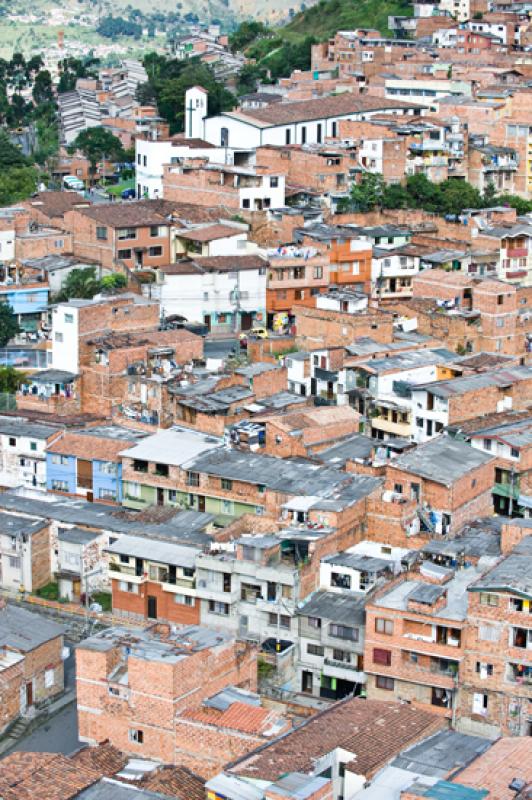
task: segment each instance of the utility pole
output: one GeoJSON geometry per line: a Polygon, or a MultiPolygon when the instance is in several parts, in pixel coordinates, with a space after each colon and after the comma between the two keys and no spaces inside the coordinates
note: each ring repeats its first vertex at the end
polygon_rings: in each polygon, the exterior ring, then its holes
{"type": "Polygon", "coordinates": [[[234,289],[232,292],[234,307],[234,315],[233,330],[236,335],[239,330],[239,320],[241,308],[240,301],[240,272],[237,268],[236,275],[236,284],[234,289]]]}

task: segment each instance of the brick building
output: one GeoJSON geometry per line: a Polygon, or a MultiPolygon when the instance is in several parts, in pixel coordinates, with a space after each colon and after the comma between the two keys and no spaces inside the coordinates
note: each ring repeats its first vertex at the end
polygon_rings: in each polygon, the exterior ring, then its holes
{"type": "Polygon", "coordinates": [[[59,625],[31,612],[7,603],[4,599],[0,599],[0,732],[21,716],[31,713],[36,705],[44,703],[63,691],[64,686],[63,663],[63,637],[64,629],[59,625]]]}
{"type": "Polygon", "coordinates": [[[406,500],[416,502],[422,524],[430,531],[441,533],[457,533],[466,523],[491,513],[491,492],[494,476],[494,459],[488,454],[474,450],[464,443],[453,440],[446,436],[441,436],[396,458],[386,467],[386,489],[406,500]]]}
{"type": "Polygon", "coordinates": [[[185,712],[198,708],[206,699],[230,686],[254,690],[256,686],[256,652],[244,643],[236,643],[231,637],[202,628],[188,626],[175,633],[168,624],[157,624],[144,630],[112,628],[84,640],[77,648],[76,668],[79,738],[92,745],[108,740],[120,750],[138,758],[162,760],[169,764],[181,763],[181,753],[178,720],[185,712]]]}

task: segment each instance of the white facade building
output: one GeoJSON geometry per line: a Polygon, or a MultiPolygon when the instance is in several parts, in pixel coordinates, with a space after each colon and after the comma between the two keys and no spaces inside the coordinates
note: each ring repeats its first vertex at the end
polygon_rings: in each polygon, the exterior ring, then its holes
{"type": "Polygon", "coordinates": [[[258,255],[242,256],[215,255],[207,258],[198,258],[192,261],[180,262],[159,269],[161,311],[165,316],[180,315],[190,321],[207,323],[211,331],[237,331],[249,329],[255,325],[266,325],[266,297],[267,261],[258,255]]]}
{"type": "Polygon", "coordinates": [[[174,163],[177,159],[188,158],[205,158],[212,162],[223,164],[234,164],[234,152],[225,148],[217,147],[188,143],[183,139],[155,139],[138,137],[135,142],[135,148],[136,192],[137,198],[161,199],[163,195],[163,165],[174,163]]]}
{"type": "Polygon", "coordinates": [[[46,491],[46,446],[61,435],[61,429],[57,427],[38,423],[29,422],[23,418],[0,418],[0,486],[7,487],[24,486],[46,491]]]}
{"type": "Polygon", "coordinates": [[[200,138],[218,147],[250,150],[263,145],[312,144],[324,142],[327,137],[335,138],[338,134],[338,121],[343,120],[366,120],[377,114],[387,113],[400,116],[419,113],[419,106],[415,104],[407,105],[390,100],[349,93],[306,101],[276,103],[264,108],[225,112],[213,117],[208,117],[208,96],[201,87],[193,87],[186,94],[186,120],[185,133],[188,138],[200,138]]]}
{"type": "Polygon", "coordinates": [[[67,303],[61,303],[54,307],[52,317],[52,337],[51,365],[54,369],[61,370],[75,374],[79,373],[79,304],[85,305],[87,301],[78,301],[74,300],[67,303]]]}

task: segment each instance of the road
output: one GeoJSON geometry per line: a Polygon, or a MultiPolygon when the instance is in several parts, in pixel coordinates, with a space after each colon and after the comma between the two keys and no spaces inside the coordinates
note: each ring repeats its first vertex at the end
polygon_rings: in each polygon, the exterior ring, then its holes
{"type": "MultiPolygon", "coordinates": [[[[9,752],[22,751],[62,753],[66,755],[76,750],[79,746],[76,705],[74,701],[63,708],[55,715],[43,721],[41,725],[27,735],[22,737],[9,752]]],[[[75,686],[75,655],[71,642],[64,642],[71,650],[70,657],[64,662],[65,678],[65,689],[72,690],[75,686]]]]}
{"type": "Polygon", "coordinates": [[[204,352],[205,358],[224,358],[228,356],[233,348],[239,351],[239,344],[238,340],[234,338],[226,339],[210,339],[206,338],[204,342],[204,352]]]}
{"type": "Polygon", "coordinates": [[[22,738],[10,752],[21,751],[61,753],[67,755],[78,749],[81,745],[78,740],[78,731],[76,705],[75,700],[27,736],[22,738]]]}

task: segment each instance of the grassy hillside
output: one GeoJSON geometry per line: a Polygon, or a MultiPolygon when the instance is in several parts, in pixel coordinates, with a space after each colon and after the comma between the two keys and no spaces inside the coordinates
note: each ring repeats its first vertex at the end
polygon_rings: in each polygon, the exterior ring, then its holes
{"type": "Polygon", "coordinates": [[[299,34],[303,36],[313,36],[320,40],[328,38],[339,30],[351,30],[355,28],[376,28],[384,34],[388,32],[388,17],[393,15],[404,16],[412,16],[412,7],[408,0],[323,0],[319,3],[296,15],[291,22],[281,30],[281,34],[299,34]]]}

